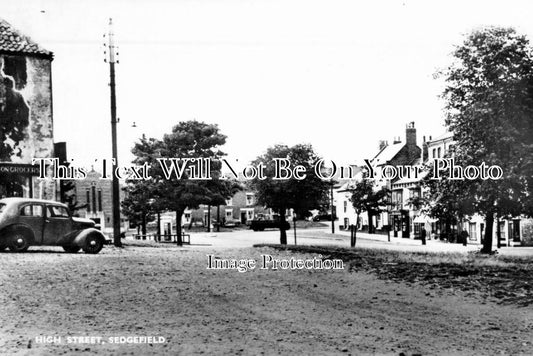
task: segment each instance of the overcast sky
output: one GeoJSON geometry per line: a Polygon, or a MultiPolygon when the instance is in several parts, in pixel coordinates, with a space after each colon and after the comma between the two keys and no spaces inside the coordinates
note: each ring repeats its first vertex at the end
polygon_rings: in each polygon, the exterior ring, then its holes
{"type": "Polygon", "coordinates": [[[532,6],[526,1],[429,1],[239,0],[167,0],[94,1],[58,0],[13,1],[0,0],[1,17],[54,53],[53,70],[54,141],[66,141],[69,157],[85,164],[94,158],[111,156],[109,93],[109,69],[104,60],[103,35],[107,30],[109,16],[114,20],[120,62],[117,66],[117,105],[119,118],[119,162],[131,160],[130,150],[135,139],[143,135],[160,138],[178,122],[193,119],[217,124],[228,139],[224,150],[232,160],[249,161],[276,143],[311,143],[319,154],[341,164],[358,163],[375,155],[380,138],[391,141],[395,135],[404,138],[406,124],[414,120],[420,143],[423,135],[439,136],[444,130],[443,102],[438,98],[443,86],[432,74],[450,63],[453,46],[460,44],[465,34],[477,27],[487,25],[511,26],[533,38],[532,6]]]}

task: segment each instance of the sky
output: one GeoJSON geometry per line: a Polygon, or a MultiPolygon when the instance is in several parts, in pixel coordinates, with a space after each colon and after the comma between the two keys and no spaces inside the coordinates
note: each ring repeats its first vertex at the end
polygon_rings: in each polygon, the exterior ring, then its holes
{"type": "Polygon", "coordinates": [[[439,97],[444,87],[443,79],[434,75],[452,62],[451,52],[472,29],[488,25],[511,26],[533,39],[532,5],[526,1],[412,1],[406,0],[372,1],[312,0],[86,0],[0,0],[1,17],[55,55],[52,66],[54,141],[67,141],[68,157],[81,165],[88,165],[96,158],[111,157],[109,66],[103,61],[109,18],[113,19],[119,62],[116,67],[119,162],[124,165],[130,162],[133,143],[141,136],[160,138],[179,122],[193,119],[216,124],[228,138],[223,150],[231,161],[248,162],[275,144],[311,143],[318,154],[341,165],[360,163],[376,154],[379,140],[405,139],[405,124],[414,121],[420,145],[424,136],[439,136],[445,131],[443,102],[439,97]]]}

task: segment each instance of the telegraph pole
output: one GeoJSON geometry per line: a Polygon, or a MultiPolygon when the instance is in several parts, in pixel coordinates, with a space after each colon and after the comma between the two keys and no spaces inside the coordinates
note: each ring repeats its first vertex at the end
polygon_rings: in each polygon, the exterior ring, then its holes
{"type": "Polygon", "coordinates": [[[111,114],[112,147],[113,168],[112,177],[112,207],[113,229],[113,235],[114,245],[117,247],[122,247],[120,232],[120,221],[119,182],[115,172],[118,165],[117,140],[117,129],[116,104],[115,81],[115,61],[116,63],[115,54],[114,34],[113,31],[112,20],[110,17],[109,22],[108,45],[109,58],[108,56],[110,71],[110,92],[111,114]]]}
{"type": "Polygon", "coordinates": [[[334,182],[332,177],[331,180],[331,188],[330,192],[331,210],[331,226],[332,234],[335,234],[335,229],[334,222],[335,224],[334,211],[334,198],[333,194],[334,182]]]}

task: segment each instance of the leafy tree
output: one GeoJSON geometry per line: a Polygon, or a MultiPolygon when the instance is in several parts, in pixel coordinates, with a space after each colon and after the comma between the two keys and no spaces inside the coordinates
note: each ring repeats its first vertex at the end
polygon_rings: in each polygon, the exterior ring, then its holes
{"type": "Polygon", "coordinates": [[[320,207],[328,191],[328,182],[321,179],[314,173],[314,166],[321,159],[314,151],[311,145],[303,144],[299,144],[292,147],[284,145],[276,145],[267,149],[266,153],[256,158],[252,164],[257,167],[261,163],[264,167],[264,173],[265,179],[261,179],[257,178],[250,181],[250,187],[256,191],[258,203],[270,208],[280,215],[281,222],[280,227],[280,244],[287,244],[287,238],[286,231],[283,227],[286,220],[285,216],[288,209],[293,209],[296,213],[298,217],[309,216],[309,211],[320,207]],[[273,179],[275,176],[275,159],[287,159],[290,164],[290,170],[299,165],[303,166],[306,174],[305,178],[300,180],[295,178],[285,179],[273,179]]]}
{"type": "Polygon", "coordinates": [[[231,196],[231,183],[220,179],[220,170],[221,166],[219,160],[225,154],[218,149],[226,142],[226,136],[220,133],[217,125],[209,124],[194,120],[178,123],[169,134],[165,134],[162,140],[144,138],[134,146],[133,152],[136,156],[135,164],[149,163],[152,180],[150,187],[151,195],[156,201],[158,211],[165,210],[174,211],[176,215],[176,227],[179,246],[182,242],[181,237],[182,230],[181,221],[185,209],[196,209],[201,204],[210,204],[221,203],[231,196]],[[165,160],[183,158],[205,158],[210,159],[211,163],[210,169],[211,179],[199,180],[191,179],[188,169],[197,163],[190,161],[184,163],[186,169],[181,177],[172,176],[168,180],[157,158],[165,160]]]}
{"type": "Polygon", "coordinates": [[[359,216],[363,211],[367,211],[369,224],[368,230],[370,234],[374,233],[374,229],[372,221],[372,217],[378,214],[382,211],[386,203],[389,192],[387,188],[383,187],[380,189],[376,189],[375,182],[373,179],[367,179],[366,177],[356,183],[352,190],[352,195],[350,199],[357,216],[356,222],[359,220],[359,216]]]}
{"type": "Polygon", "coordinates": [[[60,201],[68,206],[68,208],[72,215],[76,215],[78,210],[86,208],[88,204],[79,204],[77,200],[76,193],[76,180],[61,180],[59,183],[60,197],[60,201]]]}
{"type": "MultiPolygon", "coordinates": [[[[470,181],[458,181],[450,180],[447,173],[443,173],[443,180],[433,180],[431,175],[426,175],[422,181],[422,185],[426,188],[425,193],[415,204],[419,207],[421,207],[423,212],[432,217],[444,222],[444,234],[447,239],[452,237],[451,225],[465,216],[475,214],[475,204],[471,196],[465,193],[469,188],[470,181]]],[[[433,163],[430,163],[429,167],[433,167],[433,163]]]]}
{"type": "Polygon", "coordinates": [[[153,197],[154,189],[152,182],[148,181],[139,181],[129,181],[126,187],[122,188],[126,192],[126,196],[121,203],[122,210],[123,214],[127,216],[130,222],[133,222],[136,226],[140,226],[142,235],[146,235],[147,231],[146,226],[148,222],[153,221],[153,214],[157,212],[153,204],[155,200],[153,197]]]}
{"type": "Polygon", "coordinates": [[[487,166],[496,165],[502,167],[503,175],[501,180],[481,179],[470,181],[466,184],[455,181],[440,184],[440,194],[447,188],[456,195],[451,197],[452,201],[465,197],[472,202],[472,208],[485,216],[487,227],[482,252],[489,253],[492,248],[492,229],[495,215],[515,215],[521,212],[531,215],[533,178],[533,55],[528,40],[511,28],[489,27],[472,32],[454,52],[454,63],[444,72],[446,85],[443,95],[445,101],[446,125],[455,136],[455,164],[465,167],[469,165],[479,166],[483,161],[487,166]]]}

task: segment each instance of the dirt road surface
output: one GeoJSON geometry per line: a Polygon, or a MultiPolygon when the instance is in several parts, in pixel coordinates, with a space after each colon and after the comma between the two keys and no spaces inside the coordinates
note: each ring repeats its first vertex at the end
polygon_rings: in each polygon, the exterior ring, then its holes
{"type": "Polygon", "coordinates": [[[258,268],[244,273],[233,270],[207,270],[207,254],[212,253],[221,258],[248,259],[260,260],[260,254],[270,254],[278,258],[293,258],[307,259],[315,256],[261,248],[211,249],[165,245],[160,247],[142,247],[128,246],[122,249],[107,247],[98,255],[68,254],[57,248],[34,248],[24,254],[0,253],[0,300],[2,307],[0,330],[0,352],[11,355],[81,354],[136,355],[161,354],[241,354],[245,355],[272,354],[320,355],[329,354],[386,354],[395,355],[462,354],[466,355],[533,354],[533,310],[526,308],[494,304],[474,294],[466,295],[459,291],[411,287],[395,282],[381,280],[364,272],[348,272],[348,266],[343,270],[262,270],[258,268]],[[133,337],[155,337],[151,343],[134,343],[133,337]],[[74,340],[75,337],[94,337],[90,339],[74,340]]]}

